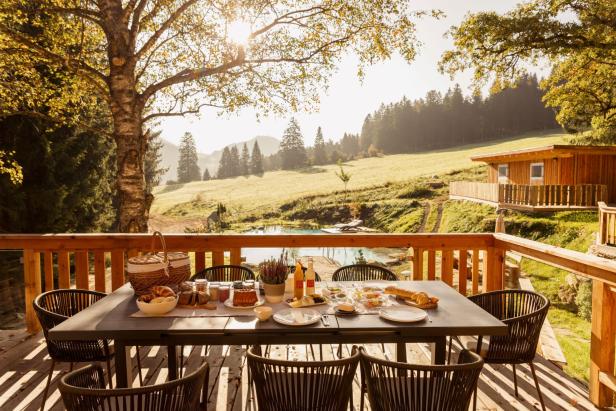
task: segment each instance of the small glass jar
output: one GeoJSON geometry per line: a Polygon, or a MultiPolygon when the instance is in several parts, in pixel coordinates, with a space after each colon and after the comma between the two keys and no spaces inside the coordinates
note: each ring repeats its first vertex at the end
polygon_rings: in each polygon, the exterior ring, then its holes
{"type": "Polygon", "coordinates": [[[255,289],[255,281],[253,280],[247,280],[243,282],[243,288],[248,289],[255,289]]]}
{"type": "Polygon", "coordinates": [[[233,284],[233,289],[242,289],[243,287],[243,281],[234,281],[233,284]]]}
{"type": "Polygon", "coordinates": [[[221,286],[220,285],[218,293],[219,301],[224,303],[226,300],[230,298],[230,287],[225,285],[221,286]]]}
{"type": "Polygon", "coordinates": [[[200,291],[205,292],[207,291],[207,280],[205,279],[196,279],[195,282],[195,287],[196,291],[200,291]]]}
{"type": "Polygon", "coordinates": [[[217,301],[219,298],[219,291],[220,285],[216,283],[210,283],[209,287],[210,299],[212,301],[217,301]]]}

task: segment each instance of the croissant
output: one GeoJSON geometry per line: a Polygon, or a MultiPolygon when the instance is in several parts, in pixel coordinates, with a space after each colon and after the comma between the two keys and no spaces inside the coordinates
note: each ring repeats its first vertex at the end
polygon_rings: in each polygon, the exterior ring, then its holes
{"type": "Polygon", "coordinates": [[[154,286],[150,288],[152,292],[155,296],[162,297],[170,297],[168,296],[174,297],[176,296],[175,292],[169,287],[165,286],[154,286]]]}

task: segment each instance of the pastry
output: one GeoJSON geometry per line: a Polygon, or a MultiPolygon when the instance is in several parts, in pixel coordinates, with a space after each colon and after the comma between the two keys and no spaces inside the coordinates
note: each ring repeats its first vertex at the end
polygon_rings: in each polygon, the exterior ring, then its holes
{"type": "Polygon", "coordinates": [[[164,286],[153,286],[155,287],[151,287],[152,294],[153,294],[158,297],[167,297],[171,296],[175,298],[176,294],[170,287],[164,286]]]}

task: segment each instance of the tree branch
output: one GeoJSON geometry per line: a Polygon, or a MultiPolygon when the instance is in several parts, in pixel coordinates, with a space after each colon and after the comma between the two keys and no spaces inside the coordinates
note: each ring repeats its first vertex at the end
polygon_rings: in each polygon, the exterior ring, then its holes
{"type": "Polygon", "coordinates": [[[199,0],[188,0],[175,10],[169,17],[154,33],[145,43],[140,50],[136,52],[136,58],[138,59],[153,46],[164,32],[166,32],[173,23],[191,6],[199,0]]]}

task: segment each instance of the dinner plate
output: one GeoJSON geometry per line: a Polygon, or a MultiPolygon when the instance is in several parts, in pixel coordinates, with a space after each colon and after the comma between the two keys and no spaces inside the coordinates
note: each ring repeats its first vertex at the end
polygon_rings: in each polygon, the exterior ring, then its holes
{"type": "Polygon", "coordinates": [[[230,299],[225,300],[224,305],[229,308],[240,309],[252,309],[259,306],[263,305],[265,301],[264,299],[260,298],[258,300],[254,305],[248,306],[235,306],[234,307],[232,298],[228,298],[230,299]]]}
{"type": "Polygon", "coordinates": [[[387,307],[389,308],[384,308],[379,311],[379,315],[383,318],[392,321],[409,323],[422,321],[427,318],[427,313],[423,310],[418,308],[412,307],[387,307]]]}
{"type": "Polygon", "coordinates": [[[277,312],[273,315],[274,320],[279,323],[284,325],[295,326],[301,326],[310,325],[320,321],[321,317],[320,313],[314,310],[310,309],[284,309],[277,312]]]}

